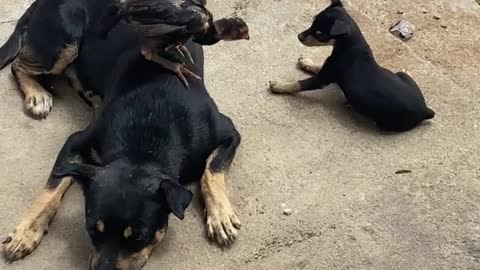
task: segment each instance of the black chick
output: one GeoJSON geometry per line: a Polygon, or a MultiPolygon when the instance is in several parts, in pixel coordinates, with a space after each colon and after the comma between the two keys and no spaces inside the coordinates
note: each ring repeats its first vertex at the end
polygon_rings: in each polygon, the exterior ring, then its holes
{"type": "MultiPolygon", "coordinates": [[[[185,75],[193,77],[200,80],[201,78],[186,68],[183,63],[174,62],[162,56],[167,52],[171,52],[193,61],[187,49],[183,46],[192,36],[209,28],[209,23],[213,15],[205,8],[206,0],[119,0],[116,5],[110,10],[110,14],[103,19],[102,34],[106,35],[119,21],[123,20],[127,23],[132,25],[143,35],[144,41],[142,47],[142,53],[146,59],[157,63],[166,69],[174,72],[188,87],[188,83],[185,75]]],[[[170,53],[167,58],[173,58],[170,53]]]]}
{"type": "Polygon", "coordinates": [[[245,22],[240,18],[231,18],[214,21],[211,12],[207,9],[205,0],[123,0],[118,3],[102,23],[104,28],[103,34],[107,33],[122,19],[140,31],[145,39],[142,48],[142,53],[147,60],[153,61],[176,74],[188,88],[185,75],[198,79],[202,79],[185,67],[183,61],[172,61],[168,59],[176,58],[171,53],[187,58],[193,63],[190,53],[183,45],[192,37],[194,41],[204,45],[210,45],[222,40],[230,40],[249,39],[248,28],[245,22]]]}

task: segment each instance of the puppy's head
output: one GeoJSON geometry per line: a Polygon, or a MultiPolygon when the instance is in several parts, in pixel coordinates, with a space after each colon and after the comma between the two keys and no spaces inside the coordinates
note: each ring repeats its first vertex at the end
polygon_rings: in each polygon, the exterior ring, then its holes
{"type": "Polygon", "coordinates": [[[163,238],[167,230],[169,213],[171,213],[183,220],[185,210],[192,200],[192,193],[152,166],[134,167],[127,162],[117,161],[105,167],[99,167],[83,164],[66,164],[54,173],[55,177],[73,176],[81,185],[84,192],[86,211],[86,227],[92,243],[93,251],[90,261],[90,270],[139,270],[145,265],[153,249],[163,238]]]}
{"type": "Polygon", "coordinates": [[[352,20],[344,8],[341,0],[332,0],[331,5],[321,12],[315,17],[311,27],[298,35],[300,42],[306,46],[321,46],[334,45],[337,40],[351,35],[353,27],[352,20]]]}

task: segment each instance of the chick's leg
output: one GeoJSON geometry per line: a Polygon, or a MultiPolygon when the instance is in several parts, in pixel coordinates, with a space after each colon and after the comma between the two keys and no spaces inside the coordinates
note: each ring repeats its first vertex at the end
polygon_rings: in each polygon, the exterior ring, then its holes
{"type": "Polygon", "coordinates": [[[148,60],[156,63],[160,65],[164,68],[174,73],[179,77],[186,87],[190,87],[187,78],[184,76],[188,76],[196,79],[201,80],[201,77],[191,71],[182,64],[181,63],[173,62],[167,59],[162,57],[152,49],[142,49],[142,53],[144,57],[148,60]]]}

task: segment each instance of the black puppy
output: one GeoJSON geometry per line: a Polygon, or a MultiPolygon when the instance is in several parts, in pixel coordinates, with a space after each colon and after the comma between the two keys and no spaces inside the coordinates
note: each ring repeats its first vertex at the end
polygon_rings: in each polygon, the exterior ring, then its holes
{"type": "MultiPolygon", "coordinates": [[[[145,60],[140,52],[141,38],[128,25],[119,24],[110,34],[106,40],[100,39],[94,31],[85,30],[78,58],[74,63],[80,81],[84,87],[104,97],[103,107],[96,121],[84,130],[70,136],[58,156],[46,186],[27,214],[10,234],[5,238],[1,247],[7,261],[18,260],[31,253],[39,244],[58,208],[62,197],[72,182],[72,176],[80,184],[84,192],[86,211],[86,225],[93,247],[89,268],[95,270],[137,270],[143,267],[154,248],[165,235],[170,213],[183,220],[185,210],[192,200],[192,193],[183,186],[191,180],[201,180],[201,192],[206,206],[207,235],[224,246],[234,242],[240,227],[240,222],[233,210],[226,193],[225,176],[240,143],[240,137],[231,120],[219,112],[201,80],[190,81],[190,91],[185,91],[181,79],[152,62],[145,60]]],[[[187,45],[196,65],[188,66],[203,78],[203,51],[200,45],[188,41],[187,45]]],[[[99,17],[88,17],[92,26],[97,24],[99,17]]],[[[110,5],[108,1],[103,1],[99,8],[110,5]]],[[[212,36],[204,38],[212,43],[212,36]]]]}
{"type": "Polygon", "coordinates": [[[297,37],[305,46],[315,46],[334,45],[333,53],[325,62],[323,66],[319,66],[306,59],[300,58],[299,65],[304,71],[315,74],[313,78],[291,83],[273,81],[269,83],[272,93],[290,94],[322,88],[332,83],[336,83],[343,91],[348,101],[355,110],[375,121],[379,128],[386,131],[406,131],[412,129],[424,120],[433,118],[435,114],[433,110],[429,109],[419,88],[413,79],[407,74],[403,72],[394,73],[378,65],[368,44],[357,25],[344,8],[340,0],[332,0],[331,5],[316,16],[312,26],[297,37]]]}

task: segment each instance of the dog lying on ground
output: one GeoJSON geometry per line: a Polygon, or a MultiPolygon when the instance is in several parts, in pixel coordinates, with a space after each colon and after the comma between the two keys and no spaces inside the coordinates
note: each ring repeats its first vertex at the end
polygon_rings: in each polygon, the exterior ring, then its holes
{"type": "MultiPolygon", "coordinates": [[[[24,95],[24,106],[26,111],[36,118],[45,119],[53,108],[53,97],[40,83],[42,75],[65,75],[75,80],[75,75],[72,70],[67,68],[77,57],[80,44],[85,34],[101,33],[106,30],[103,24],[106,15],[112,12],[112,6],[116,5],[118,1],[108,0],[36,0],[17,24],[15,31],[0,50],[0,70],[13,60],[12,67],[12,72],[24,95]],[[90,18],[104,18],[95,22],[90,18]],[[106,3],[111,6],[105,7],[106,3]]],[[[226,18],[214,21],[210,17],[211,21],[206,31],[193,36],[197,43],[206,44],[220,40],[235,40],[248,38],[248,27],[234,18],[230,19],[226,18]],[[223,29],[212,27],[222,25],[230,29],[223,29]],[[236,30],[244,31],[238,34],[236,30]]],[[[183,65],[176,68],[183,70],[183,65]]],[[[149,54],[152,58],[155,54],[149,54]]]]}
{"type": "Polygon", "coordinates": [[[427,107],[424,97],[414,80],[407,74],[403,72],[394,73],[378,65],[368,44],[357,25],[344,8],[340,0],[332,0],[331,5],[316,16],[311,27],[298,36],[300,42],[307,46],[315,46],[334,45],[333,53],[325,62],[323,66],[316,65],[308,59],[300,58],[299,63],[300,68],[307,72],[315,74],[312,78],[301,81],[289,83],[274,81],[270,82],[270,88],[273,93],[290,94],[323,88],[332,83],[336,83],[343,91],[347,100],[356,111],[375,121],[378,127],[385,131],[407,131],[417,126],[420,122],[434,117],[434,111],[427,107]]]}
{"type": "MultiPolygon", "coordinates": [[[[10,262],[20,259],[31,253],[39,244],[60,204],[62,197],[74,180],[80,184],[84,192],[86,212],[86,225],[93,249],[88,269],[101,270],[139,270],[146,263],[153,249],[162,239],[166,233],[170,213],[183,220],[185,210],[192,200],[192,193],[183,186],[190,181],[201,179],[201,193],[205,202],[207,231],[208,236],[222,245],[231,244],[237,236],[240,222],[233,210],[226,193],[225,176],[240,143],[240,136],[231,120],[219,112],[201,80],[192,80],[187,91],[178,77],[152,62],[146,60],[140,53],[141,39],[128,25],[120,24],[112,30],[107,39],[101,39],[87,26],[96,25],[104,8],[111,4],[110,0],[89,0],[84,2],[76,0],[39,0],[32,5],[21,19],[11,40],[21,36],[26,45],[14,61],[14,69],[19,80],[32,94],[43,93],[23,66],[25,62],[37,66],[30,59],[45,60],[59,69],[53,58],[59,55],[53,52],[53,48],[63,48],[61,56],[66,55],[65,50],[75,45],[79,58],[74,62],[76,85],[104,97],[102,108],[96,120],[85,129],[70,136],[60,152],[44,189],[26,215],[9,235],[4,239],[1,247],[5,259],[10,262]],[[51,47],[39,51],[28,46],[31,35],[45,35],[44,40],[51,47]],[[64,20],[46,20],[52,27],[47,29],[37,26],[26,29],[22,27],[44,18],[45,13],[64,20]],[[74,16],[91,11],[87,25],[71,24],[82,16],[74,16]],[[61,33],[74,33],[77,26],[82,29],[82,35],[66,38],[61,33]]],[[[188,66],[203,78],[203,51],[201,45],[189,41],[186,45],[196,64],[188,66]]],[[[6,50],[0,50],[4,62],[14,59],[17,49],[11,49],[13,44],[10,40],[6,50]]],[[[53,70],[51,66],[41,65],[39,71],[53,70]]],[[[73,60],[70,56],[67,61],[61,60],[62,65],[73,60]]],[[[210,43],[214,43],[210,35],[206,39],[210,43]]]]}

